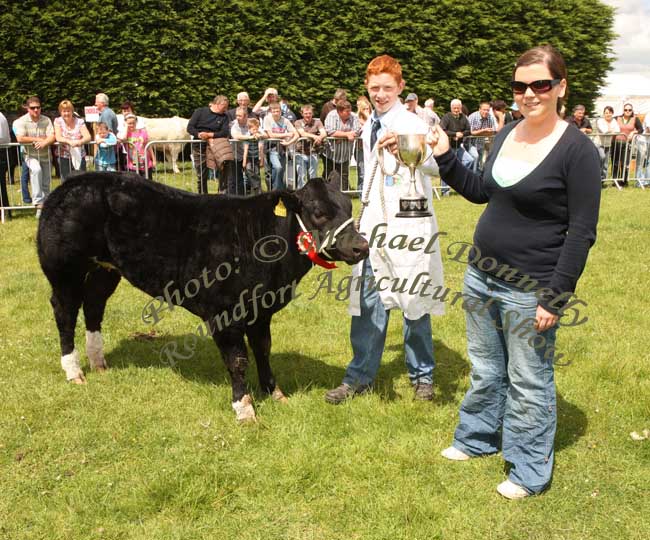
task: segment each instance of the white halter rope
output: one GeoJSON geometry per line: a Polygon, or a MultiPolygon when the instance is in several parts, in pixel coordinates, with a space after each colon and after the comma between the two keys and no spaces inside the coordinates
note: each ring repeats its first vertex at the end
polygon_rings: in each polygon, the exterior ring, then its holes
{"type": "MultiPolygon", "coordinates": [[[[327,234],[324,242],[320,246],[317,251],[317,253],[321,253],[325,256],[331,260],[333,260],[331,255],[326,250],[333,248],[337,238],[344,228],[346,228],[349,224],[354,222],[354,218],[351,217],[344,222],[338,227],[337,227],[332,235],[327,234]]],[[[295,213],[296,217],[303,232],[306,233],[311,233],[306,227],[303,221],[298,213],[295,213]]]]}

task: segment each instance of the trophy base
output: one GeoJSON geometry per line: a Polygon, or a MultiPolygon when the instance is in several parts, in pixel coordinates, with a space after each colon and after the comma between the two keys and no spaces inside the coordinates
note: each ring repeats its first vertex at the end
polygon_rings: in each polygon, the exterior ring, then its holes
{"type": "Polygon", "coordinates": [[[429,217],[433,215],[428,209],[428,202],[426,198],[423,197],[419,198],[400,198],[399,204],[400,206],[400,210],[396,215],[396,217],[403,218],[414,218],[429,217]]]}

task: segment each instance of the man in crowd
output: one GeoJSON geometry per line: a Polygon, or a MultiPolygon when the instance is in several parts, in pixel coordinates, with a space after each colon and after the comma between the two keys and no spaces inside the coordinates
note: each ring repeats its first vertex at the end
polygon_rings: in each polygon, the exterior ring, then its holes
{"type": "Polygon", "coordinates": [[[252,138],[248,126],[248,112],[245,106],[240,106],[235,109],[235,120],[232,124],[230,130],[230,135],[236,142],[231,143],[233,146],[235,160],[236,190],[236,195],[244,195],[246,191],[244,183],[244,167],[243,163],[244,155],[244,150],[247,144],[243,141],[248,141],[252,138]]]}
{"type": "MultiPolygon", "coordinates": [[[[471,167],[474,160],[470,154],[466,152],[463,146],[464,138],[470,136],[471,131],[468,119],[462,112],[462,103],[460,99],[453,99],[450,103],[450,112],[446,113],[441,120],[440,127],[445,131],[449,138],[451,147],[455,150],[461,161],[467,167],[471,167]]],[[[449,193],[449,188],[445,182],[441,181],[441,189],[444,195],[449,193]]]]}
{"type": "Polygon", "coordinates": [[[250,118],[257,118],[257,114],[253,112],[253,109],[250,105],[250,98],[247,92],[243,91],[237,94],[236,103],[237,101],[237,107],[232,108],[227,111],[228,116],[231,123],[235,120],[236,116],[236,112],[238,108],[242,107],[246,109],[247,117],[250,118]]]}
{"type": "MultiPolygon", "coordinates": [[[[10,148],[0,148],[0,206],[9,206],[9,202],[6,184],[6,177],[9,170],[9,154],[11,150],[10,148]]],[[[11,142],[9,125],[5,116],[0,111],[0,145],[7,145],[11,142]]]]}
{"type": "Polygon", "coordinates": [[[428,126],[432,128],[439,122],[439,118],[430,110],[426,108],[423,108],[418,105],[418,96],[414,93],[409,93],[406,98],[405,103],[406,109],[415,114],[423,120],[428,126]]]}
{"type": "Polygon", "coordinates": [[[315,177],[317,173],[318,157],[318,151],[322,146],[327,134],[321,120],[313,117],[313,105],[307,104],[301,108],[302,119],[296,121],[295,126],[301,138],[306,139],[298,142],[296,146],[296,159],[298,188],[302,187],[307,180],[315,177]]]}
{"type": "Polygon", "coordinates": [[[425,101],[424,108],[430,111],[435,121],[436,125],[440,123],[440,119],[434,109],[435,101],[433,98],[430,98],[425,101]]]}
{"type": "Polygon", "coordinates": [[[95,100],[95,105],[99,112],[99,122],[104,122],[108,126],[110,131],[114,134],[117,134],[118,130],[118,121],[117,116],[109,106],[109,97],[104,93],[97,93],[95,100]]]}
{"type": "Polygon", "coordinates": [[[494,136],[497,130],[497,125],[490,111],[491,107],[489,102],[485,101],[480,103],[478,110],[469,115],[468,119],[470,127],[470,135],[475,138],[474,146],[476,154],[473,164],[474,170],[481,170],[483,159],[483,155],[489,147],[490,141],[485,139],[494,136]]]}
{"type": "Polygon", "coordinates": [[[43,203],[50,192],[51,174],[51,168],[49,148],[55,141],[54,126],[49,118],[41,114],[41,103],[39,97],[33,96],[27,99],[26,103],[28,112],[14,122],[14,128],[18,142],[24,145],[25,155],[25,162],[29,170],[29,174],[32,191],[32,200],[37,208],[36,217],[40,217],[41,210],[43,203]]]}
{"type": "Polygon", "coordinates": [[[335,170],[341,175],[341,191],[349,191],[349,166],[355,139],[360,133],[358,117],[352,113],[352,104],[345,99],[337,103],[336,108],[327,115],[324,125],[327,136],[335,138],[334,140],[329,140],[325,147],[324,159],[324,177],[327,178],[331,172],[335,170]]]}
{"type": "Polygon", "coordinates": [[[211,101],[207,107],[201,107],[195,110],[190,119],[187,128],[188,133],[200,142],[192,142],[192,155],[198,179],[197,184],[198,192],[204,194],[208,193],[207,185],[209,173],[209,165],[213,165],[221,171],[219,187],[221,192],[228,191],[232,193],[236,192],[235,182],[236,178],[234,156],[229,143],[230,132],[228,117],[226,113],[228,106],[228,98],[222,95],[218,95],[211,101]]]}
{"type": "Polygon", "coordinates": [[[589,121],[585,116],[585,112],[586,110],[584,105],[579,104],[574,107],[572,116],[566,119],[567,122],[574,125],[581,131],[586,134],[592,133],[592,127],[589,121]]]}
{"type": "Polygon", "coordinates": [[[339,87],[334,94],[333,98],[325,103],[321,108],[320,119],[323,124],[325,123],[325,120],[329,113],[336,109],[337,104],[341,101],[347,100],[347,91],[339,87]]]}

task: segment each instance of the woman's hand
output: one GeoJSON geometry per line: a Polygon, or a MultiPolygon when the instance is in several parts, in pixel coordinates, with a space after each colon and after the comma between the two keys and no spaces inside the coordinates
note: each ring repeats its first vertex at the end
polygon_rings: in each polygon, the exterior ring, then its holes
{"type": "Polygon", "coordinates": [[[438,124],[428,132],[426,140],[433,152],[434,157],[440,156],[449,150],[450,147],[449,138],[445,132],[438,124]]]}
{"type": "Polygon", "coordinates": [[[542,332],[554,326],[557,323],[559,316],[549,312],[541,306],[539,304],[536,311],[536,319],[535,328],[538,332],[542,332]]]}

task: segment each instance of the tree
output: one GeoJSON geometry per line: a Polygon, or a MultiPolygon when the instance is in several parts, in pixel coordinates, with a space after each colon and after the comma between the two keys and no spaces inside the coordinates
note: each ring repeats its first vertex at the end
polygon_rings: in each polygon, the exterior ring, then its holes
{"type": "Polygon", "coordinates": [[[460,2],[453,0],[369,3],[364,0],[280,0],[273,5],[249,0],[138,0],[110,2],[90,0],[82,5],[71,0],[4,2],[0,14],[0,40],[2,44],[0,75],[0,110],[16,110],[27,95],[39,94],[47,108],[55,108],[60,100],[69,98],[78,106],[94,103],[94,93],[104,91],[115,103],[128,98],[137,104],[139,113],[157,116],[178,114],[186,116],[220,92],[232,98],[244,88],[255,102],[267,86],[274,86],[296,106],[309,101],[318,105],[330,98],[337,87],[347,88],[352,97],[362,94],[365,65],[376,54],[389,53],[402,62],[408,92],[415,91],[423,100],[432,95],[443,108],[453,97],[459,97],[472,109],[484,98],[510,99],[509,82],[514,61],[527,47],[550,42],[563,53],[570,71],[569,107],[578,101],[590,107],[613,61],[611,52],[613,9],[596,0],[531,0],[522,3],[503,0],[460,2]]]}

